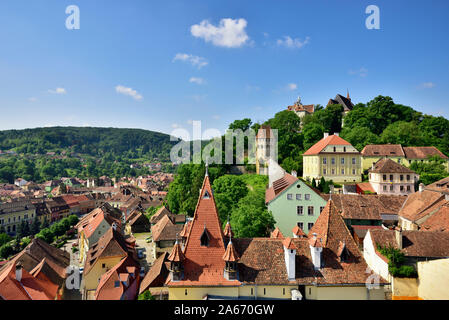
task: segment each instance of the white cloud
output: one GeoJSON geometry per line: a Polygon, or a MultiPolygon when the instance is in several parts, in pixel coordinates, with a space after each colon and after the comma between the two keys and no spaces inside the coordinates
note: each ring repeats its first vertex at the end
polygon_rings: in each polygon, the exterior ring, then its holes
{"type": "Polygon", "coordinates": [[[218,26],[214,26],[207,20],[203,20],[200,24],[192,25],[191,28],[191,34],[195,37],[201,38],[208,42],[212,42],[213,45],[231,48],[240,47],[248,41],[249,37],[246,32],[245,29],[247,25],[247,21],[242,18],[238,19],[224,18],[226,19],[221,19],[218,26]]]}
{"type": "Polygon", "coordinates": [[[431,82],[425,82],[421,84],[420,87],[425,89],[432,88],[436,86],[435,83],[431,82]]]}
{"type": "Polygon", "coordinates": [[[297,84],[293,83],[289,83],[287,86],[288,91],[289,90],[293,90],[292,91],[297,89],[297,84]]]}
{"type": "Polygon", "coordinates": [[[143,96],[140,94],[135,90],[131,88],[125,87],[121,85],[119,85],[115,87],[116,92],[122,94],[130,96],[136,100],[139,101],[143,99],[143,96]]]}
{"type": "Polygon", "coordinates": [[[366,68],[362,67],[360,69],[356,70],[349,70],[349,74],[352,75],[357,75],[361,77],[366,77],[368,72],[368,70],[366,68]]]}
{"type": "Polygon", "coordinates": [[[190,63],[193,66],[199,67],[197,68],[200,69],[205,66],[208,65],[208,61],[204,58],[199,56],[195,56],[191,54],[181,53],[177,53],[173,59],[173,63],[174,62],[178,60],[190,63]]]}
{"type": "Polygon", "coordinates": [[[55,90],[49,89],[48,92],[52,94],[65,94],[67,93],[66,89],[62,88],[56,88],[55,90]]]}
{"type": "Polygon", "coordinates": [[[301,48],[307,44],[309,43],[310,37],[306,37],[304,41],[301,41],[301,39],[297,38],[294,39],[289,36],[284,36],[284,39],[278,39],[277,41],[277,45],[280,46],[284,46],[288,48],[297,48],[297,49],[301,48]]]}
{"type": "Polygon", "coordinates": [[[189,80],[190,83],[195,83],[199,85],[201,85],[205,83],[204,79],[196,77],[191,77],[189,80]]]}

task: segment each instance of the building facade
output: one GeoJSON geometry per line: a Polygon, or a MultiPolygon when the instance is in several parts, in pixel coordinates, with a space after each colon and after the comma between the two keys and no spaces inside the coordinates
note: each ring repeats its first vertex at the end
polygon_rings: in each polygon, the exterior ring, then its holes
{"type": "Polygon", "coordinates": [[[361,182],[361,176],[362,172],[361,167],[361,157],[360,152],[349,143],[337,135],[329,135],[325,133],[324,138],[318,142],[303,154],[303,175],[304,179],[314,179],[318,180],[323,177],[327,180],[331,180],[337,183],[356,182],[361,182]]]}

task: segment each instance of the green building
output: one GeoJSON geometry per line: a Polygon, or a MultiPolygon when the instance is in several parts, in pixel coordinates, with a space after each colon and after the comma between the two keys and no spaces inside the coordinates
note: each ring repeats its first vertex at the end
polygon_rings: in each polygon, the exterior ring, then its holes
{"type": "Polygon", "coordinates": [[[299,227],[307,234],[316,221],[327,202],[318,191],[307,185],[304,180],[298,178],[294,175],[285,173],[283,177],[274,181],[269,187],[266,192],[266,203],[276,222],[276,225],[285,237],[291,237],[295,226],[299,227]]]}

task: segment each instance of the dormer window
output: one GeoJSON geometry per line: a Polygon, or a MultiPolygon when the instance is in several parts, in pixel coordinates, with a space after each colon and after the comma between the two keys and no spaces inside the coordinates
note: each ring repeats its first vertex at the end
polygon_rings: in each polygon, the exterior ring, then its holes
{"type": "Polygon", "coordinates": [[[210,199],[210,195],[208,191],[206,190],[204,194],[203,199],[210,199]]]}
{"type": "Polygon", "coordinates": [[[209,244],[209,236],[206,228],[204,228],[204,230],[200,238],[201,246],[206,246],[206,248],[209,244]]]}

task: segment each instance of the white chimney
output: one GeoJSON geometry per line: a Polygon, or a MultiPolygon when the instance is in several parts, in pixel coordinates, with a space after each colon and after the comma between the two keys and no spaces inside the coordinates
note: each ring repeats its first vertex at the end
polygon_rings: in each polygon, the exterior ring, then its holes
{"type": "Polygon", "coordinates": [[[419,183],[419,192],[422,192],[424,190],[425,186],[422,182],[420,185],[419,183]]]}
{"type": "Polygon", "coordinates": [[[15,276],[17,281],[21,282],[22,276],[22,266],[20,262],[16,264],[15,271],[15,276]]]}
{"type": "MultiPolygon", "coordinates": [[[[311,244],[309,244],[312,260],[314,267],[315,270],[317,270],[321,268],[321,260],[322,246],[319,244],[315,244],[315,246],[311,244]]],[[[312,243],[315,243],[317,239],[317,234],[315,233],[313,233],[313,239],[312,243]]]]}
{"type": "Polygon", "coordinates": [[[291,174],[293,177],[297,177],[297,173],[294,169],[291,173],[291,174]]]}
{"type": "Polygon", "coordinates": [[[397,244],[399,249],[402,249],[403,248],[402,243],[402,231],[397,229],[395,229],[394,232],[395,232],[395,236],[397,244]]]}
{"type": "Polygon", "coordinates": [[[324,138],[327,138],[329,135],[329,133],[327,132],[324,133],[324,138]]]}
{"type": "Polygon", "coordinates": [[[288,278],[288,280],[294,280],[295,278],[295,264],[296,250],[294,249],[288,249],[284,244],[284,254],[285,262],[288,278]]]}
{"type": "Polygon", "coordinates": [[[339,136],[339,133],[337,132],[334,133],[335,136],[339,136]]]}
{"type": "Polygon", "coordinates": [[[114,222],[112,225],[113,230],[116,231],[117,229],[117,224],[114,222]]]}

